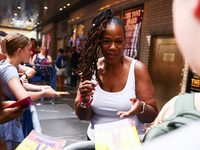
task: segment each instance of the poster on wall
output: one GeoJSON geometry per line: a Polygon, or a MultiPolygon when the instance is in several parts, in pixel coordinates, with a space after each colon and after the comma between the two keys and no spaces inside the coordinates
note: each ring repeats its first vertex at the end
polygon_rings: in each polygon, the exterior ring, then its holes
{"type": "Polygon", "coordinates": [[[42,37],[42,46],[46,46],[47,50],[49,50],[51,45],[51,33],[47,33],[49,34],[43,34],[42,37]]]}
{"type": "Polygon", "coordinates": [[[187,86],[186,91],[187,93],[196,92],[200,92],[200,77],[196,75],[190,70],[189,70],[187,82],[187,86]]]}
{"type": "Polygon", "coordinates": [[[139,49],[140,35],[142,20],[142,7],[139,7],[137,8],[125,11],[124,14],[124,21],[126,32],[126,45],[124,49],[124,55],[127,56],[132,57],[138,59],[139,55],[139,49]]]}

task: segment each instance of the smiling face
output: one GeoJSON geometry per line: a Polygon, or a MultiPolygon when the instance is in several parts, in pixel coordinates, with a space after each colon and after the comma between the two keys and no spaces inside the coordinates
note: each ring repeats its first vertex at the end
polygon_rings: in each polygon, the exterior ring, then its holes
{"type": "Polygon", "coordinates": [[[41,53],[45,55],[46,55],[47,51],[47,49],[44,45],[42,48],[41,46],[41,53]]]}
{"type": "Polygon", "coordinates": [[[122,27],[118,24],[111,22],[112,23],[108,24],[105,32],[102,38],[101,45],[102,52],[106,60],[106,62],[111,64],[120,62],[121,64],[123,57],[123,49],[125,45],[126,44],[124,31],[122,27]]]}

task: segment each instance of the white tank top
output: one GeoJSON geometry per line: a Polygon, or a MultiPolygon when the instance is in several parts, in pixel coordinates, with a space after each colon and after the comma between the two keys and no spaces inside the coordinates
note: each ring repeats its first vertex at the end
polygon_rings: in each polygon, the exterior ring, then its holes
{"type": "MultiPolygon", "coordinates": [[[[110,92],[104,91],[98,84],[95,91],[94,92],[92,106],[94,113],[87,131],[88,137],[93,141],[95,140],[94,125],[98,124],[111,122],[116,121],[124,119],[115,114],[119,111],[129,111],[132,105],[130,101],[130,98],[134,98],[136,97],[135,90],[135,79],[134,68],[136,60],[132,58],[132,62],[131,64],[127,81],[125,86],[123,90],[119,92],[110,92]]],[[[145,124],[142,124],[137,117],[137,115],[131,115],[133,116],[125,117],[124,118],[129,118],[133,120],[134,120],[139,136],[140,137],[144,136],[145,130],[145,124]]]]}

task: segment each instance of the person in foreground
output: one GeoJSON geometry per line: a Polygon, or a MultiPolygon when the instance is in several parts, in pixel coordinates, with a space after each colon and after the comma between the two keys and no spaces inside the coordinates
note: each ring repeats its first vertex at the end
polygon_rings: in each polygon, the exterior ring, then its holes
{"type": "MultiPolygon", "coordinates": [[[[21,82],[18,73],[17,68],[21,62],[28,62],[31,55],[31,44],[29,39],[25,36],[21,34],[17,33],[10,33],[5,37],[6,43],[5,41],[6,46],[7,56],[6,60],[1,61],[0,64],[0,77],[2,89],[5,96],[5,100],[11,100],[18,101],[30,96],[32,100],[37,100],[42,97],[46,97],[50,98],[52,97],[59,96],[52,88],[50,89],[46,89],[42,91],[33,92],[31,91],[26,91],[21,82]]],[[[16,148],[18,144],[22,141],[24,137],[22,132],[21,123],[18,118],[8,122],[0,125],[0,137],[2,138],[3,142],[6,142],[8,149],[16,148]]]]}
{"type": "Polygon", "coordinates": [[[80,119],[91,120],[87,133],[89,140],[95,141],[94,125],[104,123],[113,122],[125,118],[129,118],[134,120],[140,138],[143,137],[145,130],[145,123],[153,122],[158,112],[156,103],[154,90],[147,69],[143,63],[132,58],[127,57],[123,55],[123,49],[126,43],[125,30],[123,22],[115,16],[111,9],[108,9],[103,11],[94,18],[92,27],[88,30],[88,36],[85,42],[83,50],[81,51],[80,64],[78,72],[80,76],[80,82],[75,101],[75,113],[80,119]],[[98,54],[99,50],[104,56],[98,59],[98,54]]]}
{"type": "MultiPolygon", "coordinates": [[[[188,62],[191,69],[196,74],[200,77],[200,49],[199,51],[200,45],[199,41],[200,37],[200,23],[200,0],[195,0],[191,1],[187,0],[173,0],[173,25],[175,37],[179,47],[180,51],[184,57],[188,62]]],[[[199,149],[200,145],[199,140],[200,131],[199,129],[200,125],[200,121],[196,121],[192,123],[167,134],[165,134],[151,141],[152,142],[147,142],[142,145],[141,150],[158,150],[163,149],[161,150],[177,149],[186,150],[190,149],[194,150],[199,149]]],[[[156,123],[157,124],[164,119],[165,119],[172,114],[170,106],[172,107],[175,100],[177,96],[176,96],[165,105],[159,114],[159,118],[156,123]]],[[[195,107],[199,112],[199,93],[195,93],[195,107]]]]}
{"type": "MultiPolygon", "coordinates": [[[[2,124],[10,121],[19,117],[23,114],[23,111],[19,111],[20,107],[18,106],[12,108],[8,108],[2,109],[6,106],[11,104],[15,102],[16,101],[2,101],[3,99],[3,95],[1,87],[0,88],[0,124],[2,124]]],[[[2,141],[0,137],[0,150],[7,150],[6,144],[3,142],[2,141]]]]}

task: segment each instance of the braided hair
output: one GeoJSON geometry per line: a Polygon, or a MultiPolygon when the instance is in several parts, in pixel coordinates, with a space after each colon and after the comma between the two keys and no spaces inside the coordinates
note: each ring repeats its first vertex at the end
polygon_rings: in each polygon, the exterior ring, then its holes
{"type": "Polygon", "coordinates": [[[123,27],[124,33],[124,37],[125,35],[125,27],[123,23],[120,19],[115,16],[114,17],[114,12],[110,9],[106,9],[100,13],[93,19],[92,23],[92,27],[88,30],[87,37],[82,50],[80,54],[80,60],[79,58],[80,64],[78,69],[78,73],[80,76],[80,81],[82,82],[86,80],[90,80],[92,79],[92,75],[95,73],[97,81],[101,82],[98,76],[97,66],[98,56],[99,53],[101,49],[100,47],[100,43],[102,39],[104,33],[108,24],[112,22],[118,24],[123,27]]]}

